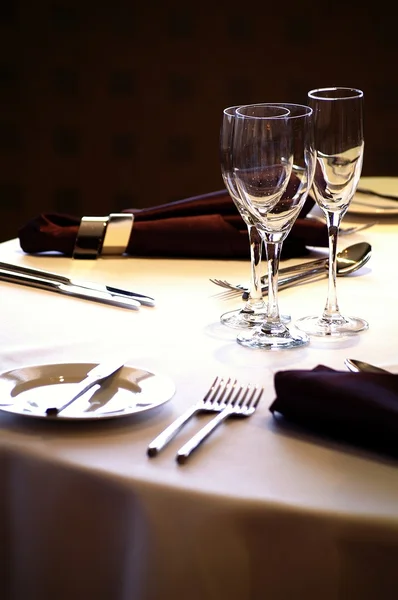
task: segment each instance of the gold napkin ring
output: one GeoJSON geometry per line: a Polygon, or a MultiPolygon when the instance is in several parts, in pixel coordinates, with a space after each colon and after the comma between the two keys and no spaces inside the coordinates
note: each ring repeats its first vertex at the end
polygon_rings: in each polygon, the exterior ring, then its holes
{"type": "Polygon", "coordinates": [[[100,250],[101,255],[120,255],[124,254],[127,248],[134,222],[134,214],[118,213],[111,213],[109,216],[106,228],[101,251],[100,250]]]}
{"type": "Polygon", "coordinates": [[[78,259],[96,259],[100,251],[106,228],[108,217],[82,217],[76,239],[72,257],[78,259]]]}

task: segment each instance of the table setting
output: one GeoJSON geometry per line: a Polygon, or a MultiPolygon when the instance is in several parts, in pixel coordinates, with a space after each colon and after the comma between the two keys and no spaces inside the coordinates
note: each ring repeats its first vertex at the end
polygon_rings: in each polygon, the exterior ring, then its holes
{"type": "Polygon", "coordinates": [[[394,315],[398,294],[395,260],[397,241],[398,177],[362,177],[364,142],[362,116],[363,92],[354,88],[323,88],[309,92],[308,104],[262,103],[227,107],[220,116],[220,190],[144,209],[127,208],[106,217],[41,213],[20,227],[17,237],[0,244],[0,303],[2,318],[0,373],[0,475],[4,492],[0,504],[3,597],[113,600],[170,598],[247,600],[305,598],[341,599],[395,598],[397,586],[398,530],[398,363],[395,342],[398,326],[394,315]]]}

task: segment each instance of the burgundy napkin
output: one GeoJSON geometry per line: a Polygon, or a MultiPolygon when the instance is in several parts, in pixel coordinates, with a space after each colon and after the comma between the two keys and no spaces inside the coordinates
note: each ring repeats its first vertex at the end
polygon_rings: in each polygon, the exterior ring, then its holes
{"type": "Polygon", "coordinates": [[[320,364],[314,370],[292,370],[280,371],[275,374],[274,383],[277,396],[270,408],[271,413],[280,413],[286,420],[299,425],[313,432],[369,449],[398,457],[398,375],[386,373],[359,373],[336,371],[320,364]]]}
{"type": "MultiPolygon", "coordinates": [[[[250,254],[247,228],[229,194],[226,189],[144,209],[126,209],[122,212],[134,214],[134,224],[126,252],[134,256],[148,256],[206,258],[248,258],[250,254]]],[[[73,254],[80,218],[64,214],[50,213],[43,213],[23,225],[18,232],[21,249],[27,253],[37,253],[55,251],[69,256],[73,254]]],[[[314,205],[314,200],[309,197],[283,246],[283,258],[305,255],[308,251],[306,246],[328,247],[328,240],[326,226],[311,219],[304,218],[314,205]]]]}

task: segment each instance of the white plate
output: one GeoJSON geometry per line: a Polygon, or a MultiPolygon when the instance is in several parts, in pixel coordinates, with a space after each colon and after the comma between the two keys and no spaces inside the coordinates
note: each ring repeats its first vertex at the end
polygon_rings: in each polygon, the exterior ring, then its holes
{"type": "Polygon", "coordinates": [[[358,188],[362,188],[367,189],[381,193],[397,196],[397,201],[382,198],[368,194],[362,194],[357,191],[348,209],[347,214],[367,215],[375,216],[382,215],[398,215],[398,178],[394,177],[361,177],[358,188]]]}
{"type": "Polygon", "coordinates": [[[61,406],[74,395],[77,385],[97,363],[58,363],[23,367],[2,373],[0,377],[0,410],[19,415],[54,420],[90,420],[107,419],[126,416],[150,410],[167,402],[175,394],[175,385],[169,377],[151,372],[140,368],[125,366],[113,377],[100,388],[94,388],[83,395],[55,417],[48,417],[45,412],[46,408],[52,406],[61,406]]]}

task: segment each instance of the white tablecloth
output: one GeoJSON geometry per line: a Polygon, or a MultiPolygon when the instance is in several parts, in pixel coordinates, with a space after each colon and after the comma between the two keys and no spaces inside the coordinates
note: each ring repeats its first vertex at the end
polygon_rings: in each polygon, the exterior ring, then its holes
{"type": "MultiPolygon", "coordinates": [[[[250,277],[247,261],[110,258],[82,262],[62,257],[24,255],[15,239],[0,245],[0,259],[126,287],[155,296],[157,307],[130,311],[0,281],[1,342],[0,371],[32,364],[99,361],[117,353],[125,356],[129,364],[172,376],[177,392],[169,403],[145,414],[102,422],[55,423],[0,413],[0,498],[1,598],[24,600],[166,600],[247,600],[307,598],[324,600],[398,598],[398,474],[397,461],[299,431],[278,429],[268,408],[274,398],[273,377],[277,369],[310,368],[320,364],[343,370],[345,357],[359,358],[398,371],[398,221],[381,216],[379,225],[358,234],[340,238],[339,249],[357,241],[368,240],[373,248],[372,260],[357,274],[337,279],[341,312],[364,317],[370,323],[369,331],[345,340],[329,342],[314,338],[306,348],[280,352],[252,351],[236,344],[236,331],[220,326],[220,313],[241,306],[240,297],[225,300],[221,290],[208,281],[213,276],[240,282],[250,277]],[[146,456],[146,445],[167,425],[204,394],[216,375],[230,375],[243,381],[265,385],[265,393],[255,414],[249,420],[231,420],[217,430],[184,466],[177,465],[175,452],[208,418],[194,419],[156,459],[146,456]]],[[[295,318],[322,311],[326,298],[327,280],[280,291],[280,308],[295,318]]],[[[374,219],[347,215],[345,222],[374,219]]]]}

